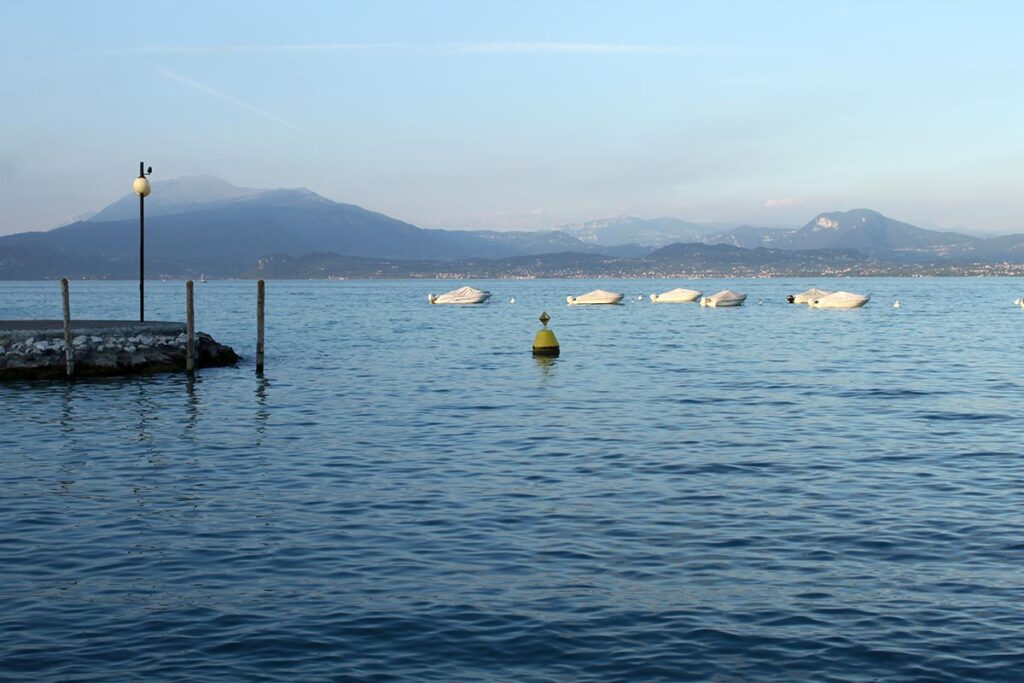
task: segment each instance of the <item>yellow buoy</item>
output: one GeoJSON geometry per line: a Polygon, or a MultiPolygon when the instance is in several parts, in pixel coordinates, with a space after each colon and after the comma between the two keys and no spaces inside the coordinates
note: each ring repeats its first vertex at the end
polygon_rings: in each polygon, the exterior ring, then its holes
{"type": "Polygon", "coordinates": [[[550,319],[546,311],[541,314],[539,319],[545,327],[538,331],[534,340],[532,350],[534,356],[558,356],[560,352],[559,344],[553,331],[547,328],[547,324],[550,319]]]}

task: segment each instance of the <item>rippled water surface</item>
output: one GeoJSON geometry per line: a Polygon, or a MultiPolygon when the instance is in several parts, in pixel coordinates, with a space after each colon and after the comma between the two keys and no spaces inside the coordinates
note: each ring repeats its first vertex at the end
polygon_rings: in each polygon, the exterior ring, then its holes
{"type": "MultiPolygon", "coordinates": [[[[773,280],[687,283],[658,281],[508,281],[479,283],[495,295],[480,307],[428,306],[425,294],[454,288],[458,282],[268,282],[267,373],[259,380],[253,370],[255,284],[215,281],[196,286],[198,326],[246,356],[240,367],[130,379],[0,384],[0,680],[238,680],[595,681],[629,680],[1014,681],[1024,680],[1024,311],[1012,306],[1024,283],[1008,279],[773,280]],[[744,309],[712,309],[635,301],[636,296],[687,285],[748,292],[744,309]],[[815,285],[874,294],[870,307],[854,311],[820,311],[784,304],[784,295],[815,285]],[[563,346],[560,359],[536,360],[528,352],[544,309],[563,346]],[[627,292],[626,306],[567,308],[564,297],[599,287],[627,292]]],[[[74,282],[71,301],[75,317],[132,317],[137,310],[137,284],[74,282]]],[[[54,283],[0,283],[0,318],[60,317],[59,287],[54,283]]],[[[148,284],[148,318],[182,319],[182,283],[148,284]]]]}

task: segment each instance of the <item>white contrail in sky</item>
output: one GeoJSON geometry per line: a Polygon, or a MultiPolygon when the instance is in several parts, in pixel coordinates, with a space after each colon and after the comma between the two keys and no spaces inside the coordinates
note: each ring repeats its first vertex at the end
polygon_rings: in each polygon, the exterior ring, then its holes
{"type": "Polygon", "coordinates": [[[151,46],[125,50],[125,52],[142,54],[149,53],[226,53],[249,52],[308,52],[333,51],[388,50],[403,50],[414,49],[416,45],[404,43],[314,43],[310,44],[294,44],[260,45],[256,44],[222,45],[205,45],[151,46]]]}
{"type": "Polygon", "coordinates": [[[736,50],[717,47],[630,44],[626,43],[548,42],[511,42],[458,42],[434,44],[424,43],[322,43],[300,44],[257,45],[156,46],[127,50],[132,53],[229,53],[252,52],[334,52],[357,51],[394,51],[484,54],[516,53],[527,54],[629,55],[700,55],[729,54],[736,50]]]}
{"type": "Polygon", "coordinates": [[[693,49],[676,46],[643,45],[639,44],[584,43],[574,42],[480,42],[478,43],[449,43],[438,46],[443,51],[478,54],[517,53],[589,54],[598,55],[658,55],[681,54],[694,51],[693,49]]]}
{"type": "Polygon", "coordinates": [[[294,130],[302,132],[302,129],[282,119],[271,113],[254,106],[233,96],[166,68],[162,68],[158,71],[162,76],[229,103],[257,114],[294,130]]]}

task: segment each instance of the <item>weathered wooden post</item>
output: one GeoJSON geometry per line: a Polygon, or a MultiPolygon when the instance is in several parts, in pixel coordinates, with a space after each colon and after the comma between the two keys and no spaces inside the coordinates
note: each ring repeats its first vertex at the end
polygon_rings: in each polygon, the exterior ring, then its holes
{"type": "Polygon", "coordinates": [[[256,355],[256,370],[257,374],[262,374],[264,370],[264,318],[265,296],[265,282],[261,278],[257,283],[257,332],[256,355]]]}
{"type": "Polygon", "coordinates": [[[74,357],[71,332],[70,317],[69,286],[68,278],[62,278],[61,283],[63,314],[63,325],[65,348],[66,376],[70,379],[74,374],[74,357]]]}
{"type": "Polygon", "coordinates": [[[194,312],[194,288],[192,279],[186,282],[186,333],[187,337],[186,346],[186,372],[193,373],[195,369],[195,335],[194,312]]]}

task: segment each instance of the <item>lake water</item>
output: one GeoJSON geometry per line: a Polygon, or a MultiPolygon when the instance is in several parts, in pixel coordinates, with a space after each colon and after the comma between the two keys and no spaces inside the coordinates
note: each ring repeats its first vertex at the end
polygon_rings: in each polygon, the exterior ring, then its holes
{"type": "MultiPolygon", "coordinates": [[[[428,306],[425,295],[454,289],[460,282],[268,282],[266,377],[253,375],[255,283],[221,281],[196,286],[197,325],[246,357],[240,367],[142,378],[0,384],[0,679],[11,680],[787,681],[1020,681],[1024,676],[1024,311],[1011,305],[1024,291],[1020,279],[815,279],[728,281],[476,281],[495,295],[484,307],[428,306]],[[634,300],[682,284],[713,292],[726,286],[749,294],[745,308],[721,310],[634,300]],[[873,294],[863,310],[823,311],[785,304],[784,296],[815,285],[873,294]],[[541,310],[549,311],[563,354],[555,360],[534,360],[529,351],[541,310]],[[599,287],[628,293],[624,307],[566,307],[564,297],[599,287]]],[[[137,283],[72,282],[74,317],[133,317],[137,311],[137,283]]],[[[0,318],[61,316],[57,283],[0,283],[0,318]]],[[[183,283],[147,283],[147,318],[181,320],[185,309],[183,283]]]]}

